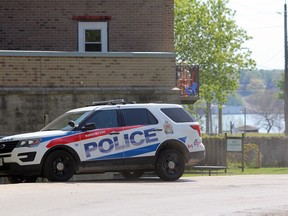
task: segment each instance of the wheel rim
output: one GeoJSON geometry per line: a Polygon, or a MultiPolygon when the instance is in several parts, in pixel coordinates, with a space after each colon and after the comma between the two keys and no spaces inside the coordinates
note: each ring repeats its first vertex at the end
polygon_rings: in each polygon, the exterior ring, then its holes
{"type": "Polygon", "coordinates": [[[167,174],[172,175],[176,174],[181,168],[179,164],[179,160],[177,156],[178,155],[172,154],[171,154],[167,156],[164,161],[163,166],[164,170],[167,174]]]}
{"type": "Polygon", "coordinates": [[[59,156],[55,158],[52,164],[52,170],[55,175],[59,176],[63,176],[67,173],[69,169],[69,165],[70,161],[69,157],[61,157],[59,156]]]}

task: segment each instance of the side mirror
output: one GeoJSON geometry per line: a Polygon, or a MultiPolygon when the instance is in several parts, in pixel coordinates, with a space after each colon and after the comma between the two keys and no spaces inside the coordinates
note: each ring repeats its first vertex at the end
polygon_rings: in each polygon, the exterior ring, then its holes
{"type": "Polygon", "coordinates": [[[69,126],[73,128],[77,127],[76,126],[76,123],[72,120],[71,119],[68,123],[69,126]]]}
{"type": "Polygon", "coordinates": [[[96,129],[96,124],[94,123],[89,123],[87,124],[81,128],[81,129],[85,131],[92,130],[96,129]]]}

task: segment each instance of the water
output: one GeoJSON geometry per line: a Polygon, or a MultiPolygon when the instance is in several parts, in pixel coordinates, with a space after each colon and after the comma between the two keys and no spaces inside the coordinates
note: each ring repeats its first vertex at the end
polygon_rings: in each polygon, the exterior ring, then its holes
{"type": "MultiPolygon", "coordinates": [[[[223,123],[222,127],[224,132],[226,131],[230,131],[230,122],[234,123],[234,128],[240,127],[245,125],[245,115],[243,114],[223,114],[223,123]]],[[[260,115],[256,114],[246,114],[246,125],[253,126],[259,128],[259,133],[267,133],[267,130],[263,127],[257,123],[261,117],[260,115]]],[[[275,124],[278,127],[274,126],[271,128],[270,133],[283,133],[285,128],[284,116],[281,116],[281,119],[275,122],[275,124]]],[[[212,118],[212,133],[217,133],[218,131],[218,115],[213,113],[212,118]]],[[[206,126],[205,122],[205,118],[204,116],[201,120],[202,132],[206,131],[205,126],[206,126]]]]}

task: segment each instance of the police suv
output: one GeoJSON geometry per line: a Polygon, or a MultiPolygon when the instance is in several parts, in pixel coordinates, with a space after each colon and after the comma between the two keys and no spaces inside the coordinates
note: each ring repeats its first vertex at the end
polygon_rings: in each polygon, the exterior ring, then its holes
{"type": "Polygon", "coordinates": [[[85,174],[111,172],[118,172],[127,179],[133,179],[141,177],[145,171],[154,171],[164,181],[174,181],[180,178],[184,171],[185,165],[194,165],[205,158],[205,148],[202,142],[199,124],[193,120],[189,113],[185,111],[181,105],[152,103],[146,104],[127,104],[122,100],[118,101],[112,100],[95,103],[91,106],[71,110],[60,116],[38,132],[22,134],[0,138],[0,176],[7,176],[10,183],[29,182],[35,182],[38,177],[44,177],[51,181],[67,181],[75,174],[85,174]]]}

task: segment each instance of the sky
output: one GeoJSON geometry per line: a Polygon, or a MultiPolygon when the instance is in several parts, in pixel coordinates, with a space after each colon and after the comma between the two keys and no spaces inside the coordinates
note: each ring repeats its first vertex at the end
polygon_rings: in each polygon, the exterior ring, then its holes
{"type": "Polygon", "coordinates": [[[236,11],[235,20],[237,25],[243,29],[246,30],[248,35],[254,37],[243,45],[245,48],[249,48],[252,52],[252,58],[256,61],[257,69],[263,69],[267,70],[276,69],[284,69],[284,6],[285,0],[229,0],[228,7],[231,9],[236,11]]]}

